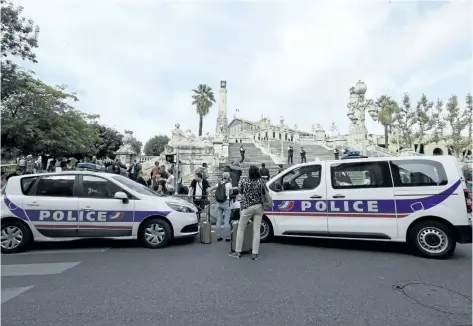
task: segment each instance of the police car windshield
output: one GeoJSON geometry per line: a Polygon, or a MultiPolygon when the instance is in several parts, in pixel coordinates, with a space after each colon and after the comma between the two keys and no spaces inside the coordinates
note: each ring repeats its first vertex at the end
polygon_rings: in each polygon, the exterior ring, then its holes
{"type": "Polygon", "coordinates": [[[117,175],[118,176],[113,176],[112,178],[137,192],[144,195],[153,196],[159,196],[159,194],[151,190],[145,186],[128,178],[123,176],[117,175]]]}

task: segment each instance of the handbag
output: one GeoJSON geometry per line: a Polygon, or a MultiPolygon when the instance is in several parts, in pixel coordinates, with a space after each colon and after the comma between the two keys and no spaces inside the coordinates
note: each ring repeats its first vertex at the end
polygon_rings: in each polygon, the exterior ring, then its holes
{"type": "Polygon", "coordinates": [[[266,185],[263,182],[261,183],[263,188],[262,195],[261,200],[262,198],[263,207],[266,209],[272,209],[274,204],[273,205],[273,201],[269,193],[269,190],[266,185]]]}

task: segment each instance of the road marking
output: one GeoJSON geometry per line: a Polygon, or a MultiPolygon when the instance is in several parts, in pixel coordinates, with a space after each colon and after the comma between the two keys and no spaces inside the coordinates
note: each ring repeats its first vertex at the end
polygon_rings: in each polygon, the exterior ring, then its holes
{"type": "Polygon", "coordinates": [[[62,273],[71,268],[76,266],[82,262],[67,262],[63,263],[45,263],[27,264],[5,265],[1,266],[1,277],[16,276],[26,276],[49,275],[53,275],[62,273]]]}
{"type": "Polygon", "coordinates": [[[24,255],[32,255],[53,254],[65,254],[86,253],[99,253],[104,252],[112,248],[92,248],[90,249],[66,249],[60,250],[62,249],[54,250],[38,250],[25,252],[17,254],[13,256],[24,255]]]}
{"type": "Polygon", "coordinates": [[[26,287],[21,287],[11,288],[1,289],[1,302],[2,304],[25,292],[34,287],[35,286],[28,286],[26,287]]]}

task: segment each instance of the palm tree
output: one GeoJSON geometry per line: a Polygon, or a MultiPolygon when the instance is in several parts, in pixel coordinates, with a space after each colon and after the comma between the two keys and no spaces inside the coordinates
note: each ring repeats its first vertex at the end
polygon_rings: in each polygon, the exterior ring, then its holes
{"type": "Polygon", "coordinates": [[[210,87],[204,84],[199,84],[197,88],[192,90],[193,93],[192,98],[192,105],[196,105],[196,111],[200,118],[199,123],[199,136],[203,135],[202,134],[203,121],[203,117],[207,115],[210,109],[215,101],[214,93],[210,87]]]}
{"type": "Polygon", "coordinates": [[[388,149],[389,139],[389,132],[395,120],[395,114],[399,109],[397,102],[390,97],[386,95],[381,95],[376,101],[376,105],[379,109],[379,121],[384,127],[384,133],[385,143],[386,149],[388,149]]]}

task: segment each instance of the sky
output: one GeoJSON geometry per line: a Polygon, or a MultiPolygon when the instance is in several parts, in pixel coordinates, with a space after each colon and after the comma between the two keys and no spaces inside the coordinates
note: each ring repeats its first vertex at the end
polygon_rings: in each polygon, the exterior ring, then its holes
{"type": "MultiPolygon", "coordinates": [[[[39,78],[50,84],[65,84],[81,98],[76,108],[86,112],[100,114],[100,122],[122,131],[129,128],[143,143],[156,134],[169,134],[176,123],[197,133],[199,119],[191,103],[192,89],[203,83],[213,88],[217,101],[203,123],[204,133],[214,133],[217,114],[220,80],[227,81],[229,122],[235,116],[256,121],[264,115],[276,124],[282,115],[290,128],[296,125],[302,130],[311,132],[311,125],[319,123],[327,129],[334,120],[341,134],[347,133],[349,121],[346,115],[350,88],[360,79],[366,83],[368,97],[375,98],[386,93],[399,101],[405,92],[410,93],[415,103],[423,92],[432,100],[440,98],[446,101],[451,94],[457,94],[463,104],[465,95],[472,90],[472,54],[473,32],[469,17],[473,16],[472,1],[296,0],[264,0],[244,1],[218,0],[40,0],[17,0],[13,2],[24,7],[24,15],[40,26],[39,47],[36,51],[39,63],[24,65],[36,72],[39,78]]],[[[369,132],[382,134],[382,127],[367,117],[369,132]]]]}

